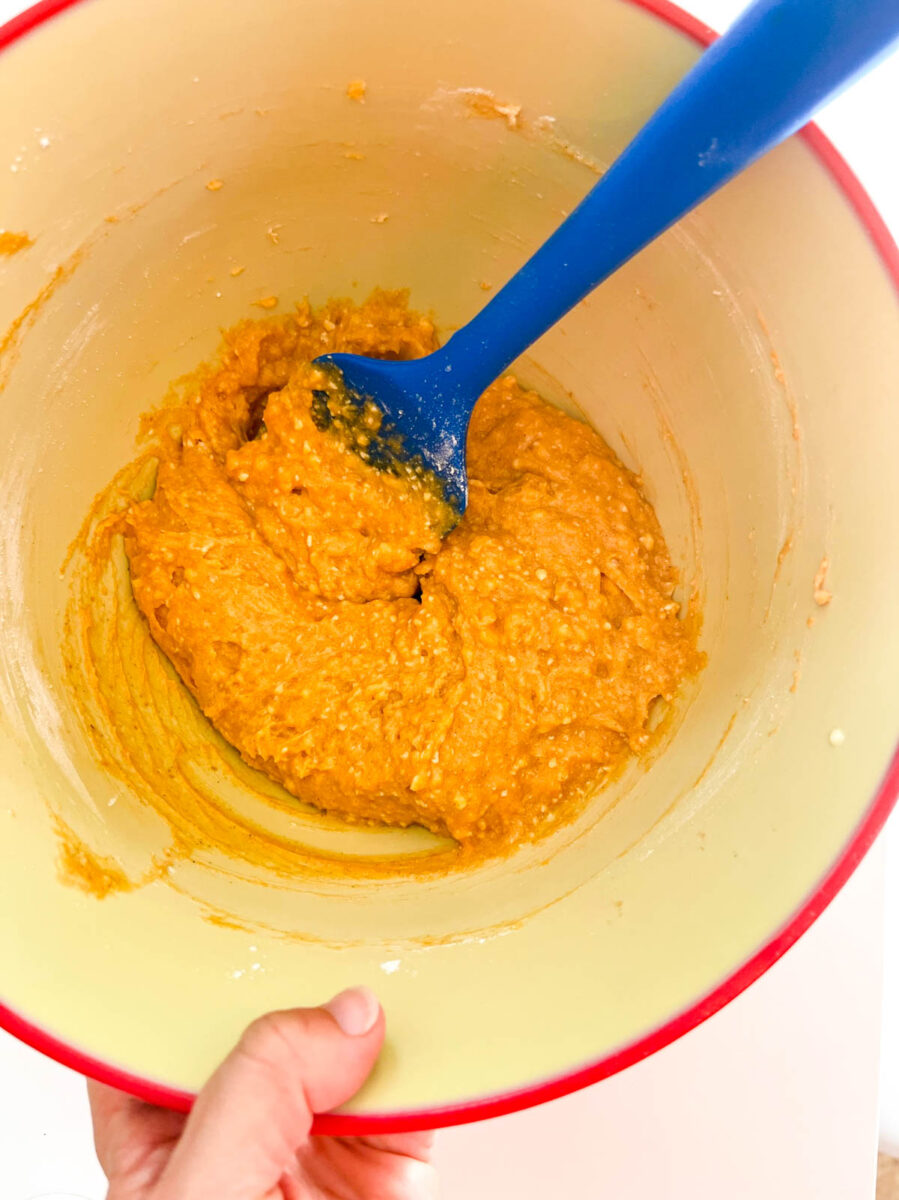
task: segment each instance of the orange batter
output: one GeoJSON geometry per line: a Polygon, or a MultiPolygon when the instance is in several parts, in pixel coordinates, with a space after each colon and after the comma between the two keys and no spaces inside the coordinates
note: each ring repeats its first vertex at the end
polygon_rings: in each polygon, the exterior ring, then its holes
{"type": "Polygon", "coordinates": [[[676,578],[656,517],[634,480],[592,428],[557,410],[507,376],[487,390],[475,409],[468,444],[470,504],[454,532],[441,539],[445,514],[431,493],[361,462],[322,420],[321,373],[309,363],[318,353],[342,351],[408,359],[437,347],[432,323],[407,309],[403,293],[375,293],[363,306],[333,300],[322,309],[240,324],[227,335],[219,363],[200,370],[180,408],[161,413],[158,481],[154,497],[129,507],[123,525],[134,593],[151,631],[210,720],[247,760],[302,799],[349,818],[403,825],[417,822],[472,846],[498,850],[543,833],[606,772],[646,744],[648,710],[702,663],[672,598],[676,578]]]}

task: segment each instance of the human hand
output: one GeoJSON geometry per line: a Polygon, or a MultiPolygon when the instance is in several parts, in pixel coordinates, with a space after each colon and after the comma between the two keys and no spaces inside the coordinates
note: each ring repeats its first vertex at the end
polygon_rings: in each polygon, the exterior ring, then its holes
{"type": "Polygon", "coordinates": [[[345,991],[321,1008],[272,1013],[253,1023],[201,1092],[189,1116],[158,1108],[97,1083],[88,1083],[98,1158],[109,1180],[108,1200],[433,1200],[438,1194],[436,1171],[428,1162],[432,1135],[419,1133],[352,1138],[309,1136],[313,1113],[326,1112],[351,1098],[370,1073],[384,1040],[385,1021],[378,1001],[367,988],[345,991]]]}

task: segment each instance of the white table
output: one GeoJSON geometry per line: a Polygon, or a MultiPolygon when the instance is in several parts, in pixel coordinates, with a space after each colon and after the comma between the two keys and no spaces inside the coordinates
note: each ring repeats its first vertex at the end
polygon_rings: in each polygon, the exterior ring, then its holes
{"type": "MultiPolygon", "coordinates": [[[[884,846],[878,846],[842,894],[798,945],[747,993],[686,1038],[612,1080],[537,1110],[440,1134],[437,1153],[448,1200],[545,1200],[720,1200],[872,1200],[878,1123],[878,1075],[881,1080],[880,1124],[883,1143],[899,1154],[899,821],[888,832],[890,863],[884,905],[884,846]],[[879,1064],[879,1020],[883,983],[884,907],[887,911],[886,1012],[890,1014],[879,1064]]],[[[0,1033],[0,1195],[5,1200],[103,1200],[105,1185],[90,1147],[89,1119],[82,1080],[0,1033]]],[[[883,66],[829,108],[821,123],[848,157],[894,230],[899,230],[899,169],[883,138],[883,114],[899,112],[899,66],[883,66]]],[[[722,29],[743,5],[741,0],[690,0],[689,7],[711,25],[722,29]]],[[[16,0],[0,0],[0,22],[24,6],[16,0]]]]}

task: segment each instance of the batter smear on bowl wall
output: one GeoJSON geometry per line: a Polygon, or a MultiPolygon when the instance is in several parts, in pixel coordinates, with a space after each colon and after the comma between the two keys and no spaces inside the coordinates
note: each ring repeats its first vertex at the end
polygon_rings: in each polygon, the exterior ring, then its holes
{"type": "Polygon", "coordinates": [[[242,322],[227,333],[218,361],[200,368],[162,409],[148,417],[159,468],[152,498],[130,503],[115,520],[124,541],[135,599],[153,635],[210,721],[245,759],[296,796],[350,821],[422,826],[455,839],[470,856],[489,856],[542,836],[573,813],[607,773],[646,746],[653,703],[672,700],[682,680],[702,666],[691,623],[680,618],[674,569],[656,516],[632,475],[591,427],[557,409],[507,375],[486,390],[475,410],[468,441],[470,505],[450,534],[443,501],[408,477],[364,463],[336,434],[332,400],[312,359],[329,350],[405,359],[430,353],[437,345],[433,322],[408,308],[404,293],[375,292],[362,306],[335,299],[317,311],[304,303],[291,315],[242,322]]]}

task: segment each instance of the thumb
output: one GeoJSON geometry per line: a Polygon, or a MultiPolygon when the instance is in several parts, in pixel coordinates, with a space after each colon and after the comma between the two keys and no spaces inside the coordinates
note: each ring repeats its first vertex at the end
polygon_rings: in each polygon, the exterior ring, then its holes
{"type": "Polygon", "coordinates": [[[384,1017],[375,995],[365,987],[342,992],[322,1008],[291,1010],[269,1014],[253,1023],[198,1096],[182,1135],[153,1194],[153,1200],[255,1200],[273,1190],[307,1138],[314,1113],[331,1110],[354,1094],[369,1075],[384,1039],[384,1017]]]}

